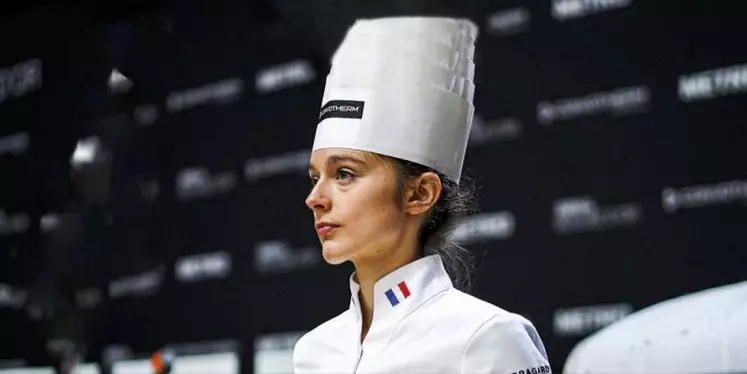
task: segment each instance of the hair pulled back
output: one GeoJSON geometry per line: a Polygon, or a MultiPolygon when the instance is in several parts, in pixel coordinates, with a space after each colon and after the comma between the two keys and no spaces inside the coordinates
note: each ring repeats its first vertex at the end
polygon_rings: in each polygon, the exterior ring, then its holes
{"type": "Polygon", "coordinates": [[[459,223],[460,218],[477,212],[477,189],[473,179],[466,176],[461,176],[459,185],[442,174],[428,167],[412,162],[396,158],[391,158],[396,166],[398,177],[397,184],[399,195],[403,196],[405,184],[408,180],[427,172],[435,172],[439,177],[442,184],[442,191],[436,203],[429,213],[421,228],[419,242],[424,255],[436,254],[440,256],[455,288],[468,293],[472,284],[472,271],[474,264],[474,260],[470,252],[452,237],[453,231],[459,223]]]}

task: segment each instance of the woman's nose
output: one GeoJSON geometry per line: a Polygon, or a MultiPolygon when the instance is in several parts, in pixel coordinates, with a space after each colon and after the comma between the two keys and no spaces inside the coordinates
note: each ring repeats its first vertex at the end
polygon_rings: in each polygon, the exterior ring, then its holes
{"type": "Polygon", "coordinates": [[[316,184],[310,193],[307,197],[305,202],[308,207],[314,211],[326,211],[330,209],[331,202],[327,194],[322,189],[320,184],[316,184]]]}

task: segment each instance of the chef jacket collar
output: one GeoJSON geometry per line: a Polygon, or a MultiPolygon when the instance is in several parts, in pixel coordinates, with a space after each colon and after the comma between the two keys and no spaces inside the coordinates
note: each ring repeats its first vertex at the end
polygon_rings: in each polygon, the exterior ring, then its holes
{"type": "MultiPolygon", "coordinates": [[[[399,322],[412,311],[437,294],[443,291],[453,287],[452,283],[439,255],[429,255],[416,260],[391,272],[380,279],[374,285],[374,299],[373,322],[365,340],[390,337],[385,335],[391,334],[399,322]]],[[[350,277],[351,302],[350,307],[360,323],[361,319],[360,301],[358,295],[361,286],[355,281],[354,272],[350,277]]]]}

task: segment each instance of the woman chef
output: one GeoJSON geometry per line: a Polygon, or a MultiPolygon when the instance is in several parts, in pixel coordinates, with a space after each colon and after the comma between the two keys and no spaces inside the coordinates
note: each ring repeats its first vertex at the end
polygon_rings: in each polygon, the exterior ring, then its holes
{"type": "Polygon", "coordinates": [[[294,348],[294,373],[445,373],[545,374],[550,372],[546,351],[533,325],[528,320],[457,290],[464,274],[451,266],[459,261],[459,247],[448,244],[448,229],[455,217],[469,207],[465,183],[459,184],[473,113],[472,103],[476,26],[469,21],[434,17],[396,17],[355,21],[332,61],[310,160],[309,174],[313,187],[305,202],[313,212],[324,258],[330,265],[351,261],[356,269],[350,278],[351,301],[349,309],[303,336],[294,348]]]}

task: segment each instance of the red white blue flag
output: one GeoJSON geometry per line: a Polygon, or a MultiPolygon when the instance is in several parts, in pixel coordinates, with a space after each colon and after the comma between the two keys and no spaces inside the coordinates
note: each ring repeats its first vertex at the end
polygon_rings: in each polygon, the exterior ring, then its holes
{"type": "Polygon", "coordinates": [[[385,293],[391,305],[395,306],[400,303],[401,300],[408,298],[411,294],[409,289],[404,281],[398,284],[396,288],[392,288],[386,291],[385,293]]]}

